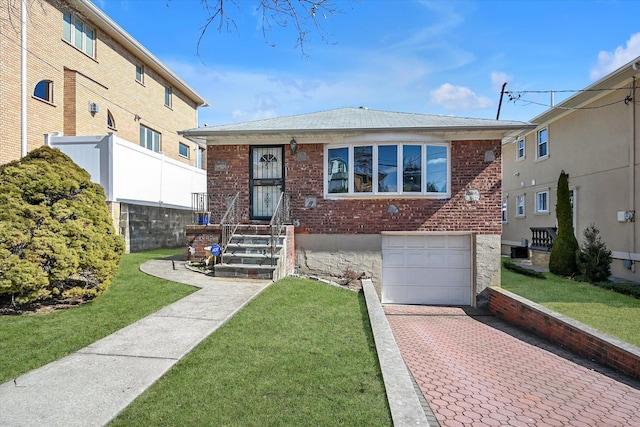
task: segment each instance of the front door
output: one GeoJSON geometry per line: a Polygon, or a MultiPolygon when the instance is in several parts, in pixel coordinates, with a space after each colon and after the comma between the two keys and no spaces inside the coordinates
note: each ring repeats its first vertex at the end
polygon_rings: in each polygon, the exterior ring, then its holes
{"type": "Polygon", "coordinates": [[[251,162],[250,179],[250,205],[251,219],[264,220],[271,219],[273,213],[280,196],[284,190],[284,146],[252,146],[250,149],[251,162]]]}

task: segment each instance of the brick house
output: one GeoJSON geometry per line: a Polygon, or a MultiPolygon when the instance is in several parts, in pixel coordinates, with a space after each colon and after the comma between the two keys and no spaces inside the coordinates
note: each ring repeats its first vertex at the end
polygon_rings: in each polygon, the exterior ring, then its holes
{"type": "MultiPolygon", "coordinates": [[[[208,194],[217,196],[211,222],[218,223],[230,199],[237,194],[240,222],[258,225],[269,221],[281,194],[287,195],[294,238],[295,268],[301,274],[341,276],[349,269],[372,278],[383,302],[396,303],[475,305],[483,301],[476,297],[488,286],[500,283],[501,191],[501,140],[508,133],[530,128],[529,123],[377,111],[364,108],[345,108],[315,113],[182,131],[184,136],[207,144],[208,194]]],[[[194,237],[204,230],[193,230],[194,237]]]]}
{"type": "Polygon", "coordinates": [[[45,143],[60,149],[91,174],[93,180],[105,188],[116,227],[127,241],[128,250],[183,244],[185,221],[191,221],[191,192],[205,189],[205,147],[178,135],[177,130],[198,125],[198,108],[207,105],[206,101],[137,41],[88,0],[42,0],[31,2],[2,2],[0,49],[0,165],[15,160],[45,143]],[[182,188],[162,188],[178,180],[184,183],[182,188]]]}

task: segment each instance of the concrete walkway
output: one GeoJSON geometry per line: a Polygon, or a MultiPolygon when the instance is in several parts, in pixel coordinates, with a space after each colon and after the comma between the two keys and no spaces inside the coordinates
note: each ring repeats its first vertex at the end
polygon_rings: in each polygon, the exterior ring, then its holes
{"type": "Polygon", "coordinates": [[[171,260],[154,260],[144,264],[141,269],[149,274],[177,282],[193,285],[202,289],[115,333],[64,358],[18,377],[15,383],[11,381],[0,385],[0,426],[35,426],[42,427],[51,426],[80,427],[105,425],[206,337],[217,329],[269,285],[271,281],[251,281],[217,279],[187,270],[182,263],[175,262],[175,271],[171,260]]]}

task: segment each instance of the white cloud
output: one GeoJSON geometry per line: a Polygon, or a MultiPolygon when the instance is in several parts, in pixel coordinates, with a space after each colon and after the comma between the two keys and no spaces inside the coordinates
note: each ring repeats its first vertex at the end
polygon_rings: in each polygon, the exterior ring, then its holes
{"type": "Polygon", "coordinates": [[[466,111],[476,110],[488,108],[493,106],[492,102],[489,98],[476,95],[469,87],[455,86],[448,83],[443,84],[437,89],[430,92],[431,96],[431,101],[439,105],[441,105],[448,110],[455,111],[457,110],[466,111]]]}
{"type": "Polygon", "coordinates": [[[492,86],[492,91],[497,93],[501,92],[503,83],[509,83],[513,81],[513,76],[507,74],[502,72],[492,72],[490,75],[492,86]]]}
{"type": "Polygon", "coordinates": [[[626,47],[619,46],[612,52],[604,51],[600,51],[598,55],[598,63],[591,69],[590,76],[592,80],[595,80],[606,75],[631,61],[640,55],[640,33],[634,33],[626,43],[626,47]]]}

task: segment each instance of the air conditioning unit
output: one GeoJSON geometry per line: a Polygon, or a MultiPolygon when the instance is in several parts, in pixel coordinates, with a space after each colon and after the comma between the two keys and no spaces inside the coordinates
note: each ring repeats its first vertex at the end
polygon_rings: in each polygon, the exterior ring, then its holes
{"type": "Polygon", "coordinates": [[[99,108],[98,104],[91,102],[89,102],[89,111],[90,113],[95,114],[99,112],[99,108]]]}

